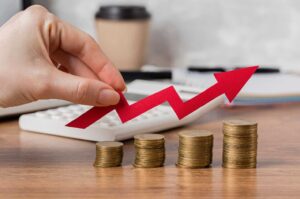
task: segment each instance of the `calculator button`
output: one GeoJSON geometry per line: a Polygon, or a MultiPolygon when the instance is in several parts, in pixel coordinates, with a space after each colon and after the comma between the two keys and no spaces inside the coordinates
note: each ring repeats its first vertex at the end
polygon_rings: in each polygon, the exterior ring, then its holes
{"type": "Polygon", "coordinates": [[[74,108],[74,105],[70,105],[66,107],[66,108],[71,110],[72,108],[73,106],[74,108]]]}
{"type": "Polygon", "coordinates": [[[147,113],[142,115],[145,117],[148,118],[152,116],[152,114],[147,113]]]}
{"type": "Polygon", "coordinates": [[[82,114],[86,111],[82,110],[77,110],[72,112],[75,114],[82,114]]]}
{"type": "Polygon", "coordinates": [[[67,119],[65,117],[57,115],[52,115],[51,117],[52,119],[56,120],[67,119]]]}
{"type": "Polygon", "coordinates": [[[78,117],[83,113],[78,113],[74,112],[73,115],[74,117],[78,117]]]}
{"type": "Polygon", "coordinates": [[[113,123],[108,123],[109,128],[110,127],[112,127],[117,126],[113,123]]]}
{"type": "Polygon", "coordinates": [[[117,117],[115,116],[108,115],[107,118],[109,121],[112,121],[117,119],[117,117]]]}
{"type": "Polygon", "coordinates": [[[115,125],[121,125],[123,123],[121,121],[117,120],[118,121],[114,121],[115,125]]]}
{"type": "Polygon", "coordinates": [[[63,116],[68,117],[75,117],[77,115],[71,112],[67,112],[63,114],[63,116]]]}
{"type": "Polygon", "coordinates": [[[157,112],[162,113],[166,111],[162,109],[156,109],[157,112]]]}
{"type": "Polygon", "coordinates": [[[151,116],[156,116],[154,117],[159,116],[159,113],[155,112],[151,114],[153,115],[151,116]]]}
{"type": "Polygon", "coordinates": [[[35,116],[41,118],[46,118],[50,116],[48,113],[40,111],[41,112],[37,112],[36,111],[35,116]]]}
{"type": "Polygon", "coordinates": [[[151,110],[147,111],[148,114],[152,114],[153,112],[152,108],[151,110]]]}
{"type": "Polygon", "coordinates": [[[91,106],[85,105],[79,105],[79,107],[83,110],[87,110],[91,108],[91,106]]]}
{"type": "Polygon", "coordinates": [[[71,115],[64,118],[66,118],[72,120],[73,120],[78,116],[76,115],[71,115]]]}
{"type": "Polygon", "coordinates": [[[137,117],[138,120],[143,120],[149,118],[145,115],[143,114],[137,117]]]}
{"type": "Polygon", "coordinates": [[[100,123],[96,124],[99,125],[101,127],[107,127],[105,128],[109,127],[109,124],[108,123],[100,123]]]}
{"type": "Polygon", "coordinates": [[[77,110],[81,110],[81,107],[78,105],[71,105],[67,107],[70,109],[68,110],[73,110],[73,111],[77,110]]]}
{"type": "Polygon", "coordinates": [[[65,107],[61,107],[56,110],[62,113],[69,112],[69,109],[65,107]]]}
{"type": "Polygon", "coordinates": [[[132,119],[133,123],[134,122],[140,121],[136,118],[132,119]]]}
{"type": "Polygon", "coordinates": [[[105,117],[103,118],[102,118],[98,121],[101,122],[109,122],[111,120],[109,118],[105,117]]]}
{"type": "Polygon", "coordinates": [[[48,113],[50,115],[60,115],[60,112],[59,112],[55,110],[47,110],[46,113],[48,113]]]}
{"type": "Polygon", "coordinates": [[[170,112],[171,111],[164,110],[163,109],[162,114],[169,114],[170,112]]]}

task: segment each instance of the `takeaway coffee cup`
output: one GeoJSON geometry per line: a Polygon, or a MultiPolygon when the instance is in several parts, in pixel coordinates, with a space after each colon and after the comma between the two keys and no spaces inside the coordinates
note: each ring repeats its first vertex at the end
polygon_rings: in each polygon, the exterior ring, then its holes
{"type": "Polygon", "coordinates": [[[144,6],[126,6],[112,5],[110,6],[101,6],[95,17],[96,19],[96,27],[98,38],[99,43],[101,47],[104,52],[110,59],[119,69],[124,71],[133,70],[138,70],[144,63],[147,46],[148,30],[149,29],[150,15],[144,6]]]}

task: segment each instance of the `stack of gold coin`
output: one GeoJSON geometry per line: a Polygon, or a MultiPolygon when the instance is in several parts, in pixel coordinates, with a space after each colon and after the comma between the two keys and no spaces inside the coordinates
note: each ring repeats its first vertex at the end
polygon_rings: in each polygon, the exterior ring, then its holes
{"type": "Polygon", "coordinates": [[[178,152],[179,152],[177,165],[178,167],[187,168],[200,168],[209,167],[212,162],[213,136],[214,135],[210,132],[205,130],[186,130],[179,133],[179,147],[178,152]]]}
{"type": "Polygon", "coordinates": [[[255,168],[257,161],[257,123],[241,120],[231,120],[223,122],[223,132],[224,136],[223,143],[223,168],[255,168]]]}
{"type": "Polygon", "coordinates": [[[117,167],[121,165],[122,164],[123,152],[123,143],[119,142],[107,141],[101,141],[96,144],[96,158],[94,164],[95,167],[104,167],[102,168],[109,167],[117,167]]]}
{"type": "Polygon", "coordinates": [[[149,168],[160,167],[164,165],[165,155],[165,142],[164,137],[163,135],[155,134],[141,134],[143,135],[138,135],[134,136],[134,143],[136,151],[136,155],[135,159],[134,166],[140,168],[149,168]]]}

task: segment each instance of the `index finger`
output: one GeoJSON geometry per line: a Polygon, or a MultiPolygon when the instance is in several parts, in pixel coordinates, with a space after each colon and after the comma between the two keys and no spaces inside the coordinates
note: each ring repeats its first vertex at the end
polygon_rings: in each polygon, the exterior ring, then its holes
{"type": "Polygon", "coordinates": [[[67,52],[77,57],[81,60],[94,71],[94,72],[101,80],[110,85],[117,90],[123,91],[126,88],[125,83],[121,74],[108,58],[105,56],[100,47],[94,39],[89,35],[67,23],[59,20],[58,31],[57,31],[59,35],[58,39],[60,40],[60,46],[59,46],[62,50],[67,52]]]}

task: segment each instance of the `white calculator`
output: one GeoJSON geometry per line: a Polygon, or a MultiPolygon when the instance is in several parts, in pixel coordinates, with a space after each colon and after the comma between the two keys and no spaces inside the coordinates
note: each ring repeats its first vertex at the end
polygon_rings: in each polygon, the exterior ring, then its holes
{"type": "MultiPolygon", "coordinates": [[[[133,137],[134,135],[144,133],[153,133],[187,124],[199,118],[201,115],[206,114],[212,109],[224,102],[223,97],[220,96],[181,120],[179,120],[168,103],[160,105],[150,110],[134,119],[124,123],[121,122],[116,112],[114,110],[93,124],[85,129],[66,127],[65,125],[92,107],[90,106],[74,104],[57,108],[22,115],[19,120],[20,128],[26,131],[48,134],[92,141],[116,141],[129,139],[133,137]]],[[[130,104],[167,87],[171,85],[169,83],[140,80],[135,80],[129,84],[127,93],[125,94],[126,98],[130,104]]],[[[175,86],[176,90],[184,101],[188,100],[207,88],[198,88],[183,86],[175,86]]]]}

